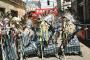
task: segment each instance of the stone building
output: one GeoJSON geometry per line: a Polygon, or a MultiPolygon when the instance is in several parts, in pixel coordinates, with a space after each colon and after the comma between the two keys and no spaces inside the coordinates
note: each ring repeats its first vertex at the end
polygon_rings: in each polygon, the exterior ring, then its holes
{"type": "Polygon", "coordinates": [[[21,0],[0,0],[0,12],[4,12],[3,13],[10,11],[12,14],[12,16],[16,17],[20,17],[25,14],[25,3],[21,0]]]}

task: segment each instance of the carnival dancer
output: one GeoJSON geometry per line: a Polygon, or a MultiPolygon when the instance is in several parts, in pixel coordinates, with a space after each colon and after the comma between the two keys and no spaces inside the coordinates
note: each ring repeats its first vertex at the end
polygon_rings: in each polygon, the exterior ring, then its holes
{"type": "Polygon", "coordinates": [[[48,38],[49,40],[48,35],[48,25],[45,21],[45,20],[42,19],[40,26],[40,41],[39,39],[40,43],[40,50],[42,54],[42,58],[43,60],[43,56],[44,46],[45,48],[48,44],[48,38]]]}
{"type": "Polygon", "coordinates": [[[10,23],[8,18],[5,18],[3,21],[3,25],[2,36],[4,41],[4,45],[5,57],[6,55],[5,60],[13,60],[11,59],[16,60],[17,59],[16,55],[15,51],[16,52],[14,48],[15,48],[14,45],[15,47],[12,35],[12,31],[10,27],[10,24],[8,23],[10,23]]]}

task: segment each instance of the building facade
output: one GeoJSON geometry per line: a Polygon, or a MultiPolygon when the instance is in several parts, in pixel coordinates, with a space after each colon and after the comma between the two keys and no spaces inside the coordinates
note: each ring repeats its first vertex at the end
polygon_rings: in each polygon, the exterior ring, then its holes
{"type": "Polygon", "coordinates": [[[82,26],[85,26],[83,27],[87,29],[85,31],[86,35],[85,33],[86,40],[90,40],[90,6],[89,8],[90,4],[90,0],[71,0],[72,4],[71,2],[72,9],[74,13],[74,15],[77,15],[79,21],[82,26]]]}
{"type": "Polygon", "coordinates": [[[20,17],[24,15],[25,13],[25,5],[24,7],[25,3],[21,0],[0,0],[0,12],[6,13],[6,12],[10,11],[13,17],[20,17]]]}
{"type": "Polygon", "coordinates": [[[79,18],[81,23],[84,24],[90,24],[90,9],[89,4],[90,6],[90,0],[70,0],[72,1],[71,6],[72,4],[72,9],[75,13],[76,14],[77,14],[79,18]]]}
{"type": "Polygon", "coordinates": [[[40,8],[40,1],[38,0],[27,0],[26,3],[27,3],[26,5],[26,9],[27,13],[29,11],[34,11],[38,8],[40,8]]]}
{"type": "Polygon", "coordinates": [[[27,2],[27,9],[29,10],[31,10],[40,9],[38,8],[42,9],[53,8],[57,6],[57,1],[55,0],[29,0],[25,1],[27,2]]]}
{"type": "Polygon", "coordinates": [[[57,1],[55,0],[40,0],[41,6],[42,9],[47,8],[53,8],[57,6],[57,1]]]}

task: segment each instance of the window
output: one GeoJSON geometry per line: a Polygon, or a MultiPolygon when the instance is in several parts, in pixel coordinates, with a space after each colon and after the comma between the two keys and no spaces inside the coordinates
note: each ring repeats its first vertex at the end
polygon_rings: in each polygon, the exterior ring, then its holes
{"type": "Polygon", "coordinates": [[[5,8],[0,8],[0,12],[3,13],[5,13],[5,8]]]}
{"type": "Polygon", "coordinates": [[[18,11],[12,10],[11,9],[11,13],[12,17],[18,17],[18,11]]]}

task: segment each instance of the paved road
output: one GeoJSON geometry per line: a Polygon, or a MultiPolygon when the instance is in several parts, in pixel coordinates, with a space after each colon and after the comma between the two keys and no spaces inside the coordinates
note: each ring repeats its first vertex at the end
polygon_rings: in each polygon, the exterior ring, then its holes
{"type": "Polygon", "coordinates": [[[80,42],[82,54],[82,58],[81,56],[66,56],[66,60],[90,60],[90,48],[89,48],[83,44],[81,43],[80,42]]]}

